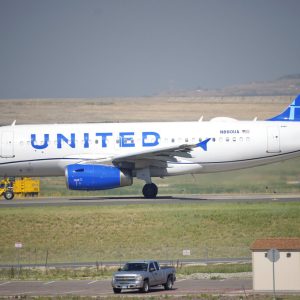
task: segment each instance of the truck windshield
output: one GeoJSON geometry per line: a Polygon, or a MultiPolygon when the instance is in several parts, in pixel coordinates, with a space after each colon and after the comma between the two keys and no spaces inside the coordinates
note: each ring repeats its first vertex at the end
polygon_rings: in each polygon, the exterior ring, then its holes
{"type": "Polygon", "coordinates": [[[145,263],[127,263],[123,268],[122,270],[125,271],[147,271],[147,266],[149,266],[145,263]]]}

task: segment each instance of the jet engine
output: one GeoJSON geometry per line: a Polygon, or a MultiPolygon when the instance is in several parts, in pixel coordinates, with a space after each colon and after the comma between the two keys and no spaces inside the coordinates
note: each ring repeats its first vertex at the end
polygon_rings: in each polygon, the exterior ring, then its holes
{"type": "Polygon", "coordinates": [[[133,181],[132,176],[116,167],[112,166],[102,165],[90,165],[74,164],[67,166],[65,171],[66,181],[67,187],[72,190],[103,190],[132,185],[133,181]]]}

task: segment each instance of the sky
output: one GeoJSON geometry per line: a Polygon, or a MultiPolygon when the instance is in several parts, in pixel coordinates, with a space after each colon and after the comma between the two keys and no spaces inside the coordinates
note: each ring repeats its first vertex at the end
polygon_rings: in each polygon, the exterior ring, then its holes
{"type": "Polygon", "coordinates": [[[206,88],[210,89],[257,81],[266,81],[273,80],[285,75],[300,73],[300,0],[294,0],[123,0],[0,0],[0,98],[77,98],[149,96],[167,92],[206,88]]]}

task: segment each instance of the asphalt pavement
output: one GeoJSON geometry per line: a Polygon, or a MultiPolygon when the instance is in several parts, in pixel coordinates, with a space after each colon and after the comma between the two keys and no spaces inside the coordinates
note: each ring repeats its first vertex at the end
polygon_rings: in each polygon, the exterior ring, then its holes
{"type": "Polygon", "coordinates": [[[140,204],[162,204],[195,203],[199,204],[216,203],[227,203],[252,202],[250,203],[259,202],[300,202],[300,195],[263,194],[223,195],[213,195],[181,195],[159,196],[155,199],[146,199],[142,197],[132,196],[110,196],[88,197],[56,197],[22,198],[11,200],[0,200],[0,207],[25,207],[48,206],[102,206],[117,205],[140,204]]]}
{"type": "MultiPolygon", "coordinates": [[[[38,296],[62,296],[66,295],[83,296],[108,296],[113,294],[110,280],[78,280],[56,281],[0,281],[0,297],[8,296],[13,297],[38,296]]],[[[150,291],[149,295],[174,295],[179,296],[181,295],[211,293],[218,294],[248,294],[252,293],[252,278],[234,278],[232,279],[220,279],[216,280],[206,279],[180,279],[174,284],[174,288],[172,290],[166,291],[161,287],[153,287],[150,291]]],[[[123,294],[136,296],[140,295],[144,295],[135,290],[127,290],[122,292],[123,294]]]]}

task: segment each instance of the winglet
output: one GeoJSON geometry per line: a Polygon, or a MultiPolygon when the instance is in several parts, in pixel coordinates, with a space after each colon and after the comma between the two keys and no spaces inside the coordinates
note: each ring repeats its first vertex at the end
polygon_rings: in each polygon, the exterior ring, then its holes
{"type": "Polygon", "coordinates": [[[203,149],[205,151],[207,151],[207,143],[212,139],[210,138],[207,139],[197,144],[197,147],[199,147],[203,149]]]}
{"type": "Polygon", "coordinates": [[[294,121],[292,122],[298,121],[299,123],[300,119],[300,95],[298,95],[295,99],[288,107],[285,111],[278,115],[274,117],[267,120],[268,121],[294,121]]]}

